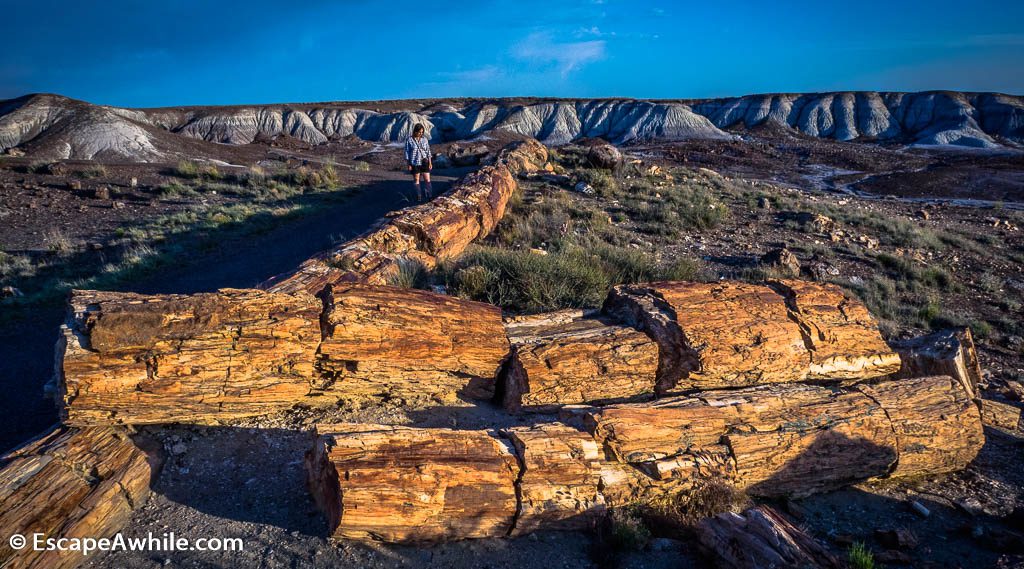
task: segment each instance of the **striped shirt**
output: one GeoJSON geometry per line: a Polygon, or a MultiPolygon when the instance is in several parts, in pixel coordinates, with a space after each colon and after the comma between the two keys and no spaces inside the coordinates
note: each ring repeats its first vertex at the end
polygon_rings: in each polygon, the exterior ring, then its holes
{"type": "Polygon", "coordinates": [[[430,151],[429,144],[425,135],[417,139],[411,136],[407,139],[405,147],[405,157],[408,164],[418,166],[425,161],[429,163],[430,157],[430,151]]]}

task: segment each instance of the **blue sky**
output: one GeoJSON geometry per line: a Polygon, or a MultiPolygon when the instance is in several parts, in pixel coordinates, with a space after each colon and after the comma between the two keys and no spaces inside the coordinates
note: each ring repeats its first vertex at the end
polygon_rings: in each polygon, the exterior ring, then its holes
{"type": "Polygon", "coordinates": [[[251,0],[246,2],[106,0],[102,2],[42,0],[0,0],[0,99],[35,92],[53,92],[97,103],[136,107],[462,96],[520,96],[698,98],[781,91],[956,89],[1024,94],[1024,2],[971,1],[751,2],[673,2],[640,0],[412,2],[294,0],[290,2],[251,0]]]}

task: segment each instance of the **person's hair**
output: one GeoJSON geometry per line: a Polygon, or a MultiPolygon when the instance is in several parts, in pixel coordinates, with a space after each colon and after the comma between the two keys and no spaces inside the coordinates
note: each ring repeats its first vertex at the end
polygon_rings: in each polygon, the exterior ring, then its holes
{"type": "Polygon", "coordinates": [[[412,134],[415,136],[415,135],[419,133],[423,133],[425,130],[424,126],[421,124],[416,124],[413,128],[412,134]]]}

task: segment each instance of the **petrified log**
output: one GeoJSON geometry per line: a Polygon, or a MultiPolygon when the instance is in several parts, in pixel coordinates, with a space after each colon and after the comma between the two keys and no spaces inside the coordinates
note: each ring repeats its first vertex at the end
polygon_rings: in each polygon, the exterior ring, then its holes
{"type": "Polygon", "coordinates": [[[969,328],[954,328],[940,331],[908,340],[893,342],[893,347],[901,355],[902,367],[891,376],[895,378],[905,378],[926,375],[948,375],[963,383],[971,398],[979,397],[978,385],[981,380],[981,370],[972,334],[969,328]]]}
{"type": "Polygon", "coordinates": [[[156,450],[144,451],[123,431],[115,428],[57,428],[0,457],[0,526],[6,534],[0,545],[0,566],[43,569],[75,567],[85,559],[80,551],[33,551],[33,533],[43,534],[43,538],[109,538],[126,524],[133,510],[144,504],[150,493],[150,483],[159,468],[159,459],[156,450]],[[12,549],[7,538],[18,533],[28,539],[28,546],[19,550],[12,549]]]}
{"type": "Polygon", "coordinates": [[[594,527],[604,512],[604,500],[599,491],[601,465],[604,457],[596,441],[588,434],[567,426],[558,424],[546,424],[533,427],[512,428],[505,433],[514,445],[521,462],[522,474],[517,482],[519,503],[513,535],[520,535],[540,529],[571,530],[594,527]]]}
{"type": "Polygon", "coordinates": [[[718,566],[739,569],[761,569],[769,567],[778,569],[839,568],[844,566],[818,542],[770,507],[761,505],[747,510],[740,514],[727,512],[700,521],[696,527],[696,535],[703,550],[716,561],[718,566]]]}
{"type": "Polygon", "coordinates": [[[803,380],[807,375],[809,358],[799,327],[789,319],[786,305],[782,297],[766,286],[732,282],[712,283],[663,282],[644,285],[615,286],[605,305],[605,310],[645,329],[660,345],[660,360],[658,372],[658,390],[733,387],[765,383],[803,380]]]}
{"type": "Polygon", "coordinates": [[[316,447],[309,457],[310,484],[315,497],[328,513],[332,538],[376,539],[391,542],[430,542],[452,539],[505,536],[511,531],[517,507],[515,484],[520,468],[508,442],[491,431],[455,431],[447,429],[426,429],[360,424],[337,424],[317,427],[320,436],[316,447]]]}
{"type": "Polygon", "coordinates": [[[424,397],[453,403],[458,396],[486,400],[494,395],[494,379],[510,348],[502,324],[500,308],[419,290],[353,284],[340,286],[329,292],[323,343],[319,350],[317,365],[323,379],[322,389],[345,397],[376,396],[400,397],[411,403],[424,397]]]}
{"type": "Polygon", "coordinates": [[[811,358],[808,379],[862,379],[883,376],[897,371],[900,367],[900,358],[883,339],[879,331],[877,322],[862,303],[854,299],[837,286],[832,284],[793,280],[780,280],[770,283],[786,300],[791,316],[799,325],[811,358]]]}
{"type": "Polygon", "coordinates": [[[1021,413],[1021,409],[1010,404],[983,398],[977,400],[980,409],[982,420],[985,425],[997,427],[1009,430],[1015,430],[1020,426],[1021,413]]]}
{"type": "Polygon", "coordinates": [[[526,173],[535,172],[542,169],[548,160],[549,154],[546,147],[534,139],[528,139],[512,143],[499,151],[496,162],[505,164],[513,175],[517,176],[526,173]]]}
{"type": "Polygon", "coordinates": [[[736,390],[704,392],[688,397],[667,398],[651,404],[624,404],[574,411],[597,440],[618,460],[631,463],[654,479],[713,475],[730,480],[754,495],[804,495],[872,478],[946,472],[962,468],[975,457],[984,442],[979,413],[960,384],[944,376],[885,382],[871,386],[836,389],[800,384],[772,385],[736,390]]]}
{"type": "Polygon", "coordinates": [[[292,406],[308,395],[315,378],[315,353],[320,340],[321,302],[306,294],[290,295],[253,290],[223,289],[217,292],[192,295],[148,295],[93,291],[74,291],[70,297],[71,315],[58,342],[57,369],[65,423],[72,425],[95,425],[188,422],[200,423],[264,413],[292,406]]]}
{"type": "Polygon", "coordinates": [[[774,285],[786,293],[785,297],[769,286],[734,282],[699,283],[663,282],[615,287],[605,303],[605,311],[643,329],[660,345],[657,387],[659,393],[707,388],[740,387],[771,383],[796,382],[807,380],[836,381],[877,377],[895,370],[899,358],[886,347],[871,317],[861,305],[832,286],[796,281],[782,281],[774,285]]]}
{"type": "Polygon", "coordinates": [[[577,310],[557,312],[510,319],[504,324],[513,349],[510,360],[499,379],[504,390],[503,396],[505,407],[511,411],[527,410],[549,410],[565,404],[615,402],[646,395],[653,395],[658,359],[658,347],[650,338],[635,329],[606,322],[592,314],[577,310]]]}

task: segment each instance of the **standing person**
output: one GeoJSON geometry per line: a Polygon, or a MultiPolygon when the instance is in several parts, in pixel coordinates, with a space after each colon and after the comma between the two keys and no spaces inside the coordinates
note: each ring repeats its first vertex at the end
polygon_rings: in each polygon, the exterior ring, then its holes
{"type": "Polygon", "coordinates": [[[416,124],[413,129],[412,134],[407,140],[405,146],[405,155],[408,166],[414,177],[414,185],[418,201],[423,201],[424,195],[421,189],[420,181],[421,175],[425,184],[427,198],[432,197],[432,188],[430,174],[432,167],[431,154],[428,141],[424,134],[425,130],[423,124],[416,124]]]}

